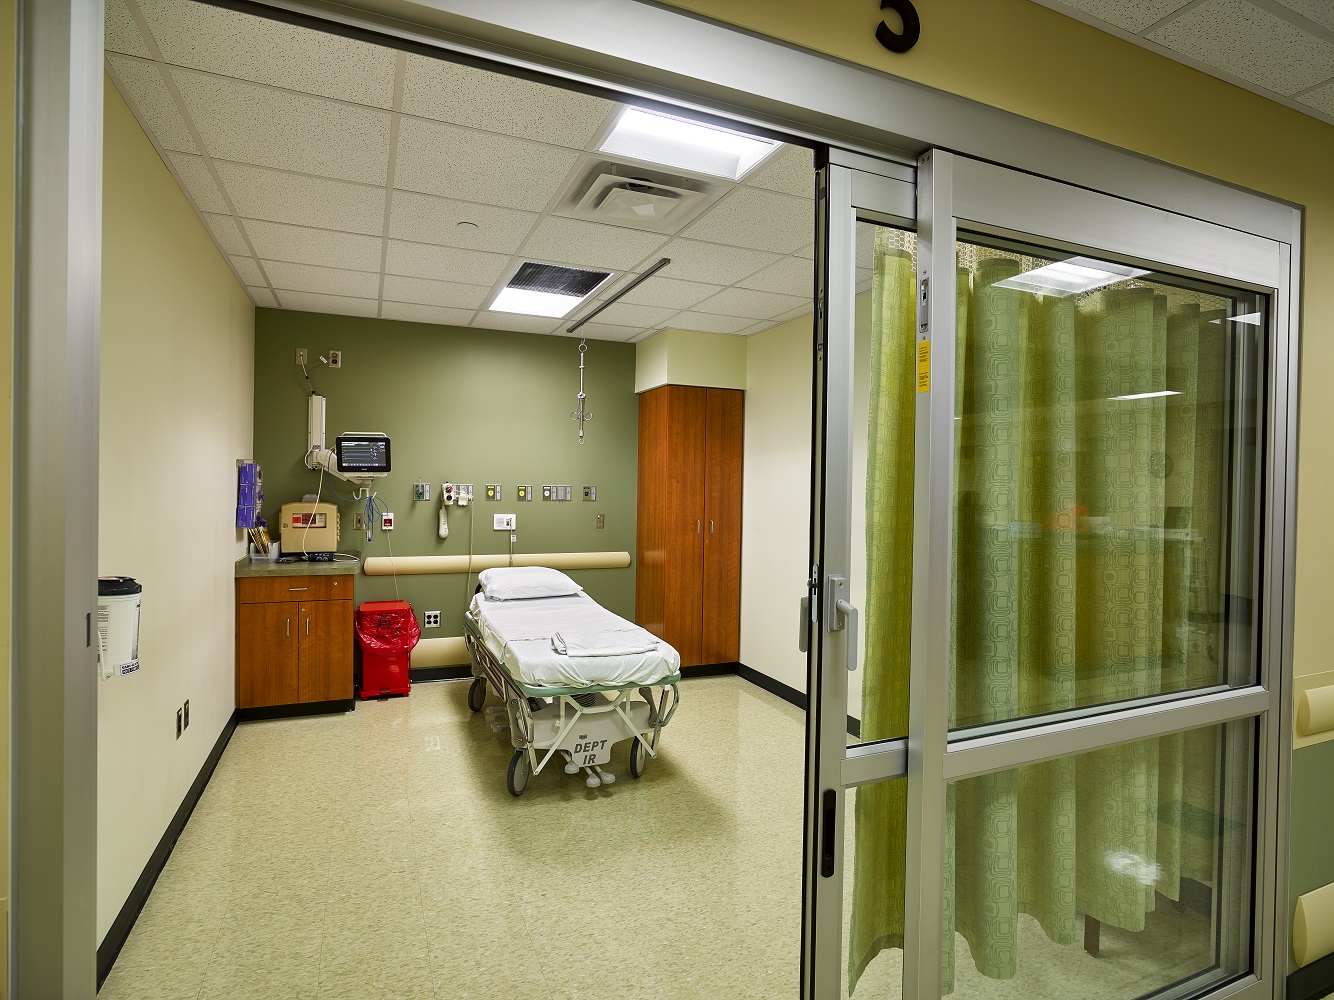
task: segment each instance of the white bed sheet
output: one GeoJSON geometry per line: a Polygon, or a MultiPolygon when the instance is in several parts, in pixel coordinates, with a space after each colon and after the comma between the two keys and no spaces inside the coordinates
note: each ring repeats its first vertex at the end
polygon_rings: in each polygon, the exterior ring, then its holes
{"type": "Polygon", "coordinates": [[[470,609],[489,651],[503,662],[512,675],[528,687],[566,688],[657,683],[679,672],[680,656],[672,646],[606,609],[585,594],[511,601],[492,601],[480,593],[474,596],[470,609]],[[551,643],[554,634],[567,631],[571,633],[620,633],[632,641],[648,637],[655,648],[647,652],[597,656],[573,656],[558,654],[551,643]]]}

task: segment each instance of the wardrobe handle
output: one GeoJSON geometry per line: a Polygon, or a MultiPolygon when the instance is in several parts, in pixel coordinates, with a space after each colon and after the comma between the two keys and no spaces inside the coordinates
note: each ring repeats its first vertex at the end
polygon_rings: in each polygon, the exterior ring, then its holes
{"type": "Polygon", "coordinates": [[[711,535],[715,534],[715,523],[713,519],[710,519],[710,533],[711,535]]]}
{"type": "Polygon", "coordinates": [[[310,633],[310,619],[308,615],[306,620],[306,624],[305,633],[308,637],[310,633]]]}
{"type": "Polygon", "coordinates": [[[286,619],[285,630],[285,635],[290,638],[290,617],[286,619]]]}
{"type": "Polygon", "coordinates": [[[303,592],[308,590],[308,587],[289,587],[289,592],[303,592]]]}
{"type": "Polygon", "coordinates": [[[700,519],[697,519],[697,534],[702,534],[702,524],[700,519]]]}

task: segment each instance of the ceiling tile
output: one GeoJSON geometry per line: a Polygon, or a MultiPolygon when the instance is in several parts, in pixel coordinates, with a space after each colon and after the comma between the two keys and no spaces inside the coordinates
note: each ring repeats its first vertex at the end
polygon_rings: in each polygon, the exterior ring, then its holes
{"type": "Polygon", "coordinates": [[[803,257],[794,256],[781,259],[776,263],[738,282],[741,287],[788,294],[812,296],[814,287],[813,262],[803,257]]]}
{"type": "Polygon", "coordinates": [[[696,306],[696,311],[745,318],[752,320],[767,319],[800,307],[810,301],[801,297],[743,288],[727,288],[696,306]]]}
{"type": "Polygon", "coordinates": [[[1319,38],[1244,0],[1208,0],[1150,33],[1147,37],[1180,53],[1196,58],[1211,66],[1281,94],[1290,95],[1329,78],[1334,62],[1334,43],[1319,38]]]}
{"type": "Polygon", "coordinates": [[[511,259],[507,255],[417,243],[389,240],[385,269],[388,274],[456,281],[469,284],[490,286],[498,280],[511,259]]]}
{"type": "Polygon", "coordinates": [[[688,238],[787,254],[812,239],[814,221],[812,201],[765,190],[741,186],[735,188],[725,196],[707,213],[684,229],[681,234],[688,238]]]}
{"type": "Polygon", "coordinates": [[[229,259],[244,284],[249,285],[266,285],[265,279],[254,259],[248,256],[234,255],[229,255],[229,259]]]}
{"type": "Polygon", "coordinates": [[[282,308],[327,314],[372,317],[378,316],[378,304],[376,300],[334,295],[317,294],[290,290],[281,290],[277,292],[282,308]]]}
{"type": "Polygon", "coordinates": [[[202,156],[176,152],[168,152],[168,157],[188,195],[201,212],[229,213],[230,209],[207,167],[202,156]]]}
{"type": "Polygon", "coordinates": [[[385,319],[453,326],[468,326],[474,313],[473,309],[450,308],[412,303],[404,303],[385,301],[381,309],[381,317],[385,319]]]}
{"type": "Polygon", "coordinates": [[[536,214],[424,195],[413,192],[394,191],[389,234],[403,240],[508,254],[515,253],[538,218],[536,214]],[[468,232],[458,229],[457,223],[467,221],[480,227],[476,231],[468,232]]]}
{"type": "Polygon", "coordinates": [[[259,257],[265,259],[360,271],[379,271],[382,245],[381,237],[297,226],[245,218],[243,225],[259,257]]]}
{"type": "Polygon", "coordinates": [[[308,177],[237,163],[218,161],[215,166],[240,216],[244,218],[287,223],[294,225],[379,236],[383,228],[384,190],[321,178],[308,177]]]}
{"type": "Polygon", "coordinates": [[[672,262],[659,273],[677,279],[729,285],[780,259],[778,254],[681,239],[676,239],[654,252],[655,256],[667,257],[672,262]]]}
{"type": "Polygon", "coordinates": [[[1334,4],[1327,0],[1277,0],[1285,7],[1330,30],[1334,30],[1334,4]]]}
{"type": "Polygon", "coordinates": [[[542,211],[563,183],[580,154],[567,149],[405,116],[401,119],[394,181],[396,188],[510,208],[542,211]]]}
{"type": "Polygon", "coordinates": [[[815,178],[812,151],[804,147],[787,145],[769,156],[745,182],[749,185],[796,196],[810,201],[814,200],[815,178]]]}
{"type": "MultiPolygon", "coordinates": [[[[649,277],[619,300],[626,303],[663,307],[675,310],[688,308],[721,290],[720,286],[706,283],[685,281],[664,277],[660,272],[649,277]]],[[[613,286],[610,290],[613,294],[618,286],[613,286]]]]}
{"type": "Polygon", "coordinates": [[[1066,5],[1110,23],[1127,31],[1137,33],[1184,6],[1190,0],[1062,0],[1066,5]]]}
{"type": "Polygon", "coordinates": [[[384,108],[392,107],[396,53],[391,49],[266,18],[256,17],[186,0],[139,0],[140,7],[166,62],[283,88],[384,108]]]}
{"type": "Polygon", "coordinates": [[[597,320],[602,323],[617,326],[627,326],[641,329],[652,326],[665,324],[673,315],[674,310],[640,305],[628,304],[622,301],[611,305],[597,315],[597,320]]]}
{"type": "Polygon", "coordinates": [[[398,302],[423,304],[456,308],[477,309],[489,293],[489,287],[395,275],[386,275],[384,281],[383,298],[398,302]]]}
{"type": "Polygon", "coordinates": [[[215,213],[201,213],[204,221],[219,248],[226,254],[249,255],[251,251],[235,219],[230,215],[215,213]]]}
{"type": "MultiPolygon", "coordinates": [[[[605,341],[625,342],[645,332],[645,328],[612,325],[595,322],[591,322],[580,327],[574,334],[565,334],[563,328],[558,329],[557,334],[574,339],[582,338],[605,341]]],[[[594,407],[594,400],[590,398],[590,408],[594,407]]],[[[588,362],[593,365],[596,358],[588,362]]]]}
{"type": "Polygon", "coordinates": [[[473,321],[472,326],[478,328],[536,334],[548,334],[568,324],[568,320],[557,320],[545,317],[524,316],[516,314],[490,311],[482,311],[477,314],[477,318],[473,321]]]}
{"type": "Polygon", "coordinates": [[[625,270],[632,267],[664,243],[667,237],[642,231],[570,219],[546,217],[534,228],[523,248],[524,255],[530,258],[577,265],[625,270]]]}
{"type": "Polygon", "coordinates": [[[270,289],[266,287],[256,286],[247,286],[247,290],[251,297],[253,302],[258,306],[272,308],[277,308],[277,301],[270,289]]]}
{"type": "Polygon", "coordinates": [[[406,114],[583,150],[593,139],[617,104],[602,99],[552,86],[432,58],[408,54],[404,83],[402,109],[406,114]]]}
{"type": "Polygon", "coordinates": [[[725,316],[695,312],[681,312],[672,318],[669,325],[674,328],[724,334],[736,334],[753,325],[755,320],[748,318],[725,316]]]}
{"type": "Polygon", "coordinates": [[[390,115],[380,110],[346,104],[193,71],[175,69],[171,72],[189,113],[209,153],[214,157],[274,168],[372,184],[385,184],[388,161],[390,115]]]}
{"type": "Polygon", "coordinates": [[[1297,100],[1327,115],[1334,116],[1334,80],[1304,94],[1297,100]]]}
{"type": "Polygon", "coordinates": [[[378,298],[380,275],[375,273],[315,266],[291,262],[264,260],[263,265],[272,286],[277,289],[371,298],[378,298]]]}
{"type": "Polygon", "coordinates": [[[104,40],[105,48],[111,52],[124,53],[152,59],[152,53],[129,10],[125,0],[107,0],[105,11],[105,21],[104,40]]]}

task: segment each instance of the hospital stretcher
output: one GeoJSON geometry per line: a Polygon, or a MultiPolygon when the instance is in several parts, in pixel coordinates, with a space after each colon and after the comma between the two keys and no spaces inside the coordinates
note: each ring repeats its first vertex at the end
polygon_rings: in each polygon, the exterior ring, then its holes
{"type": "MultiPolygon", "coordinates": [[[[637,779],[657,753],[661,734],[679,706],[680,657],[670,645],[659,641],[655,650],[635,660],[627,672],[626,657],[577,657],[577,670],[568,669],[576,662],[545,649],[542,656],[534,656],[536,642],[506,641],[487,622],[487,601],[479,592],[465,616],[465,642],[470,655],[473,679],[468,692],[468,706],[475,714],[483,709],[489,689],[502,699],[514,752],[508,768],[507,786],[512,796],[521,796],[532,776],[541,772],[553,759],[562,760],[567,774],[585,773],[589,788],[614,782],[615,776],[604,769],[615,745],[630,739],[630,774],[637,779]],[[577,684],[552,685],[553,660],[557,674],[573,673],[577,684]],[[532,667],[539,659],[545,663],[546,673],[532,667]]],[[[581,594],[575,597],[502,602],[512,618],[517,604],[524,614],[544,612],[549,624],[552,612],[561,613],[575,601],[587,602],[591,607],[572,605],[586,614],[594,609],[605,624],[634,627],[581,594]]]]}

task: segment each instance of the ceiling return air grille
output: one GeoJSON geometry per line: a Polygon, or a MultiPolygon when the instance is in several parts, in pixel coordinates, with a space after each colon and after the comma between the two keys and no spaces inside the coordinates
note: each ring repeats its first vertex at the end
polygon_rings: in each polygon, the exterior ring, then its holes
{"type": "Polygon", "coordinates": [[[610,278],[612,272],[528,261],[521,263],[509,280],[496,296],[489,308],[493,311],[550,317],[564,317],[610,278]]]}

